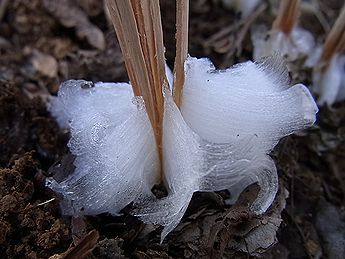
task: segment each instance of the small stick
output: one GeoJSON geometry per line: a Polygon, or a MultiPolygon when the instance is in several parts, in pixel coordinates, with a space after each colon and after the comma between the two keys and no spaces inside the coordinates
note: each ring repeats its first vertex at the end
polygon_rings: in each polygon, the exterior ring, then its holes
{"type": "Polygon", "coordinates": [[[126,67],[133,90],[135,96],[143,96],[145,107],[151,122],[154,132],[161,161],[162,161],[162,128],[164,107],[163,88],[168,84],[165,73],[165,64],[163,38],[159,1],[145,0],[105,0],[114,26],[124,58],[126,67]]]}
{"type": "Polygon", "coordinates": [[[37,207],[42,206],[51,202],[55,200],[55,198],[52,198],[48,200],[38,204],[34,207],[37,207]]]}
{"type": "Polygon", "coordinates": [[[333,54],[338,53],[345,51],[345,4],[344,6],[336,21],[326,39],[321,57],[321,61],[326,62],[327,62],[332,58],[333,54]]]}
{"type": "Polygon", "coordinates": [[[177,7],[176,16],[176,53],[174,67],[174,97],[176,105],[180,107],[182,100],[182,94],[185,77],[184,64],[187,57],[188,51],[188,28],[189,6],[189,0],[176,0],[176,9],[177,7]]]}
{"type": "Polygon", "coordinates": [[[300,0],[281,0],[277,16],[274,22],[272,27],[280,30],[287,34],[290,34],[297,21],[298,15],[299,17],[300,5],[300,0]]]}
{"type": "Polygon", "coordinates": [[[62,256],[57,258],[61,258],[66,259],[81,258],[93,258],[90,253],[93,251],[97,244],[97,242],[100,236],[98,231],[97,231],[93,229],[80,240],[75,246],[71,247],[66,251],[63,253],[59,255],[62,256]]]}

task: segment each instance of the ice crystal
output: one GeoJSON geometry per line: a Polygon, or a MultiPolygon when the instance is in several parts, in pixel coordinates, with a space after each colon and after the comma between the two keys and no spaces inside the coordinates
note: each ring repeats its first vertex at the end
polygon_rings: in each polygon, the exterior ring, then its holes
{"type": "Polygon", "coordinates": [[[278,188],[276,168],[269,154],[280,138],[311,126],[314,122],[317,109],[314,101],[306,87],[301,84],[290,86],[287,71],[280,59],[275,56],[255,63],[249,61],[225,70],[216,70],[211,62],[207,59],[188,58],[185,65],[185,82],[182,102],[180,111],[174,102],[169,88],[164,90],[163,157],[163,180],[168,191],[168,196],[161,199],[155,198],[150,191],[153,184],[159,181],[158,168],[159,160],[151,127],[141,99],[134,99],[130,84],[97,83],[92,87],[80,87],[89,84],[85,81],[68,81],[62,84],[57,98],[52,99],[50,110],[57,119],[61,126],[69,126],[71,133],[69,145],[71,151],[76,157],[75,164],[76,172],[61,182],[49,178],[48,185],[63,196],[62,209],[65,214],[95,214],[106,212],[116,214],[132,200],[137,208],[132,212],[146,222],[163,225],[162,239],[177,226],[186,210],[194,192],[229,189],[231,194],[230,203],[235,202],[240,193],[250,184],[257,182],[260,187],[260,193],[250,208],[257,214],[264,213],[273,201],[278,188]]]}

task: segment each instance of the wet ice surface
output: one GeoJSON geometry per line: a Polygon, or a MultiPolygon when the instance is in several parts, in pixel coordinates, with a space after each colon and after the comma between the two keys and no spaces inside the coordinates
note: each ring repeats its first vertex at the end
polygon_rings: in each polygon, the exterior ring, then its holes
{"type": "Polygon", "coordinates": [[[53,179],[47,180],[50,187],[63,196],[62,209],[65,214],[96,214],[104,212],[117,213],[133,200],[137,208],[132,212],[145,222],[163,225],[162,239],[177,226],[186,210],[194,191],[212,191],[229,189],[231,193],[230,203],[235,202],[239,194],[250,184],[258,182],[260,189],[259,195],[250,208],[257,214],[264,213],[273,201],[278,188],[276,167],[268,154],[281,138],[294,132],[309,127],[314,123],[317,108],[308,90],[301,83],[290,87],[286,69],[278,57],[266,59],[259,63],[245,62],[223,71],[217,71],[209,60],[189,57],[185,66],[186,76],[181,111],[176,107],[169,90],[165,89],[164,95],[165,101],[163,131],[163,180],[168,190],[168,196],[162,199],[157,199],[151,194],[150,189],[154,183],[159,181],[158,172],[158,156],[150,123],[140,100],[133,103],[133,94],[129,84],[97,83],[94,87],[83,89],[79,86],[86,81],[68,81],[61,86],[58,97],[51,102],[51,110],[61,126],[67,126],[71,129],[70,151],[77,156],[75,162],[76,170],[74,174],[59,184],[53,179]]]}

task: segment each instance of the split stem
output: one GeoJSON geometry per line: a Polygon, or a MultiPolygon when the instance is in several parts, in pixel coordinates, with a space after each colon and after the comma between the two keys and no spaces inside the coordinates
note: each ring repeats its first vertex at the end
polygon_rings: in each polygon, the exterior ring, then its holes
{"type": "Polygon", "coordinates": [[[163,38],[159,0],[105,0],[119,41],[128,74],[133,90],[135,96],[142,96],[144,100],[146,110],[154,131],[156,142],[160,157],[160,161],[162,161],[162,128],[164,107],[163,88],[168,85],[165,72],[165,64],[163,38]]]}

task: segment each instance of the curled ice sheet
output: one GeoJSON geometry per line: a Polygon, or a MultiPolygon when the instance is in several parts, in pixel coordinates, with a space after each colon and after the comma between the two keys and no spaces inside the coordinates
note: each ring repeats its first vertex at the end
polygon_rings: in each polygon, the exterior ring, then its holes
{"type": "Polygon", "coordinates": [[[319,95],[317,102],[321,105],[327,104],[332,105],[333,103],[345,100],[345,55],[335,54],[331,59],[327,67],[323,67],[322,64],[315,67],[313,71],[313,89],[315,93],[319,95]]]}
{"type": "Polygon", "coordinates": [[[165,93],[165,107],[163,140],[164,174],[169,193],[167,197],[151,204],[142,204],[141,208],[137,209],[136,213],[143,221],[163,225],[162,240],[178,224],[186,210],[194,191],[215,191],[225,189],[229,189],[233,197],[232,201],[236,200],[241,192],[250,184],[257,182],[260,187],[259,195],[251,206],[252,210],[257,213],[264,213],[272,203],[278,188],[277,174],[275,166],[271,158],[267,155],[282,137],[310,126],[314,123],[317,108],[308,90],[302,85],[288,86],[287,73],[276,58],[264,60],[260,63],[246,62],[224,71],[216,71],[210,61],[206,59],[187,58],[186,67],[186,78],[181,109],[181,113],[173,101],[169,93],[165,93]]]}
{"type": "Polygon", "coordinates": [[[253,56],[254,60],[258,60],[263,57],[271,56],[274,52],[278,52],[282,54],[289,61],[294,61],[298,59],[308,58],[312,53],[315,47],[315,41],[313,35],[308,31],[300,27],[295,26],[289,35],[279,30],[275,29],[268,31],[266,27],[261,25],[253,28],[251,37],[254,47],[253,56]]]}
{"type": "Polygon", "coordinates": [[[257,148],[258,138],[255,136],[239,139],[231,143],[212,143],[201,138],[187,125],[169,93],[170,92],[166,92],[165,102],[163,156],[167,159],[164,159],[164,172],[165,182],[169,193],[167,197],[157,201],[141,204],[135,213],[138,216],[145,222],[156,224],[164,226],[161,236],[163,240],[167,234],[175,228],[183,216],[195,191],[214,191],[226,189],[234,190],[234,195],[239,195],[250,183],[265,181],[260,186],[264,187],[257,200],[253,205],[253,209],[260,213],[266,210],[273,201],[278,188],[275,166],[269,157],[264,154],[257,148]],[[240,183],[246,183],[239,188],[237,187],[240,183]],[[262,177],[266,172],[268,177],[262,177]],[[250,181],[245,182],[245,179],[250,179],[250,181]],[[266,189],[265,185],[269,185],[266,189]]]}
{"type": "Polygon", "coordinates": [[[236,139],[254,136],[258,137],[261,152],[268,153],[276,145],[279,139],[296,131],[307,128],[315,122],[315,115],[318,109],[308,89],[302,84],[290,86],[287,72],[283,62],[276,55],[254,63],[250,61],[239,64],[227,70],[217,71],[208,59],[189,58],[186,63],[186,78],[181,109],[184,118],[187,123],[199,136],[208,141],[219,143],[233,143],[236,139]]]}
{"type": "Polygon", "coordinates": [[[61,182],[56,182],[54,178],[48,179],[47,184],[50,188],[62,195],[61,213],[71,215],[93,215],[105,212],[116,214],[129,203],[152,196],[151,189],[154,183],[159,181],[158,158],[151,126],[141,100],[134,99],[130,84],[99,83],[95,84],[81,80],[71,80],[62,84],[57,97],[52,100],[50,110],[61,126],[69,126],[71,134],[71,138],[68,144],[70,150],[76,157],[74,164],[76,168],[74,173],[61,182]]]}

